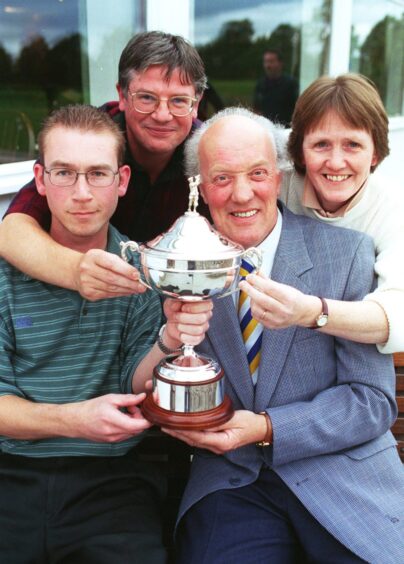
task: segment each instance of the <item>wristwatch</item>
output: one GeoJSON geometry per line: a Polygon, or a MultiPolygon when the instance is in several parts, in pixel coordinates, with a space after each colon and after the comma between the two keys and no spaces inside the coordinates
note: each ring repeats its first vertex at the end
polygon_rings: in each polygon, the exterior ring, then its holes
{"type": "Polygon", "coordinates": [[[166,323],[160,329],[156,343],[158,347],[164,354],[168,355],[176,353],[181,351],[181,347],[176,348],[174,349],[167,347],[164,343],[162,339],[163,334],[166,327],[166,323]]]}
{"type": "Polygon", "coordinates": [[[315,329],[324,327],[328,322],[328,305],[325,299],[321,297],[318,298],[321,300],[322,306],[322,311],[315,321],[315,325],[311,328],[315,329]]]}
{"type": "Polygon", "coordinates": [[[269,416],[267,412],[264,411],[259,413],[260,415],[264,415],[266,419],[267,431],[265,439],[254,444],[258,447],[267,447],[272,445],[271,441],[267,440],[272,433],[271,428],[272,430],[272,427],[269,416]]]}

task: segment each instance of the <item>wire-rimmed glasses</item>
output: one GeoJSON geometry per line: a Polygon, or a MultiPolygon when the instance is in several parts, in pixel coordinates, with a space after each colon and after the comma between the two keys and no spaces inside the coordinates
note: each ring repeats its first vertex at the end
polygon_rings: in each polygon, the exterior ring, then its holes
{"type": "Polygon", "coordinates": [[[54,167],[56,168],[46,169],[44,167],[44,171],[49,177],[50,183],[55,186],[62,187],[71,187],[77,182],[79,175],[84,175],[88,184],[93,187],[98,187],[102,188],[111,186],[114,182],[115,178],[119,173],[119,170],[115,172],[111,169],[107,168],[97,169],[92,169],[85,172],[79,172],[73,169],[62,167],[54,167]]]}
{"type": "Polygon", "coordinates": [[[189,115],[191,112],[197,99],[190,96],[182,95],[178,95],[167,98],[160,97],[152,93],[143,91],[138,91],[136,92],[128,92],[132,99],[133,108],[140,113],[147,114],[152,113],[158,109],[161,101],[166,101],[167,103],[168,110],[173,116],[182,117],[189,115]]]}

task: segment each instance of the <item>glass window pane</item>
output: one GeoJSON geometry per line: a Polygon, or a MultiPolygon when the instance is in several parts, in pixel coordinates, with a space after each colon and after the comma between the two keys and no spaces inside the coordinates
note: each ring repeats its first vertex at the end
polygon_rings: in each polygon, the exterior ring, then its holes
{"type": "Polygon", "coordinates": [[[0,129],[0,163],[36,158],[36,135],[45,116],[54,108],[70,103],[90,102],[97,104],[116,97],[115,88],[119,55],[127,40],[137,31],[144,28],[144,0],[122,0],[118,3],[114,0],[103,0],[100,11],[100,2],[92,0],[10,0],[0,5],[0,129]]]}
{"type": "Polygon", "coordinates": [[[372,3],[372,9],[369,9],[369,3],[365,0],[354,0],[352,14],[352,29],[350,63],[350,71],[359,72],[370,78],[376,85],[382,98],[389,116],[404,115],[404,0],[388,0],[372,3]]]}
{"type": "MultiPolygon", "coordinates": [[[[195,12],[194,41],[205,63],[209,81],[225,106],[240,104],[253,106],[257,79],[268,75],[268,69],[263,70],[263,53],[268,48],[274,48],[280,52],[283,58],[283,73],[292,77],[298,82],[301,90],[316,78],[328,71],[328,62],[331,8],[331,0],[220,0],[213,2],[209,0],[194,0],[195,12]]],[[[212,96],[212,102],[207,104],[206,116],[220,107],[220,101],[212,96]]]]}

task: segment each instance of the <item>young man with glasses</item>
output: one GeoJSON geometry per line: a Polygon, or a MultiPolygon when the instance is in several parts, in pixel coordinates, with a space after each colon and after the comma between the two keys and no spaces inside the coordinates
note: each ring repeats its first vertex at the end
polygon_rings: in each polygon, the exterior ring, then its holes
{"type": "MultiPolygon", "coordinates": [[[[206,86],[206,78],[202,61],[194,48],[181,37],[154,31],[136,35],[123,50],[119,63],[118,102],[107,103],[104,107],[125,134],[126,140],[125,162],[130,166],[132,173],[127,192],[120,201],[110,222],[133,240],[147,241],[169,228],[176,218],[186,211],[189,191],[188,184],[183,172],[183,143],[197,124],[196,118],[199,101],[206,86]]],[[[0,229],[0,254],[24,272],[52,283],[76,290],[90,300],[145,291],[137,281],[139,276],[137,271],[117,258],[98,251],[91,251],[84,255],[58,247],[55,242],[49,239],[37,223],[47,230],[49,223],[49,210],[36,193],[35,184],[31,183],[17,194],[0,229]],[[25,246],[27,240],[33,252],[27,255],[25,246]]],[[[198,212],[208,214],[207,209],[201,202],[198,212]]]]}
{"type": "MultiPolygon", "coordinates": [[[[135,447],[151,424],[142,416],[139,406],[145,396],[143,392],[154,367],[165,355],[163,349],[177,349],[183,340],[196,344],[202,339],[209,317],[211,304],[190,304],[182,306],[170,299],[164,305],[167,324],[159,337],[162,314],[159,296],[154,292],[89,302],[75,292],[42,282],[24,274],[5,261],[0,260],[0,526],[0,562],[129,563],[162,563],[166,561],[161,535],[159,504],[164,493],[164,481],[153,465],[138,462],[135,447]]],[[[118,201],[126,192],[130,175],[129,166],[123,165],[124,139],[122,132],[106,113],[90,106],[66,106],[48,118],[39,137],[40,160],[34,166],[37,191],[47,202],[51,212],[50,237],[61,246],[83,254],[92,248],[108,251],[113,257],[120,252],[120,241],[127,240],[109,222],[118,201]]],[[[26,253],[33,251],[26,242],[26,253]]]]}

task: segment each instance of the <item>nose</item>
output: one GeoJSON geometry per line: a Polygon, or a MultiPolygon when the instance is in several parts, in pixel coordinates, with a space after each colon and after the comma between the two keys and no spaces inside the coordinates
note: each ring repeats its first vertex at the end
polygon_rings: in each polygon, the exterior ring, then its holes
{"type": "Polygon", "coordinates": [[[332,169],[337,170],[343,168],[345,165],[345,155],[343,149],[339,147],[335,147],[330,150],[327,161],[327,166],[332,169]]]}
{"type": "Polygon", "coordinates": [[[237,175],[234,180],[232,194],[232,200],[238,204],[242,204],[246,203],[252,199],[253,195],[253,191],[248,178],[243,175],[237,175]]]}
{"type": "Polygon", "coordinates": [[[168,105],[168,100],[162,99],[160,99],[159,104],[152,114],[153,118],[158,121],[168,121],[172,119],[173,117],[169,110],[168,105]]]}
{"type": "Polygon", "coordinates": [[[91,188],[88,183],[85,174],[79,172],[77,180],[74,186],[73,197],[75,200],[86,201],[92,199],[92,195],[91,188]]]}

